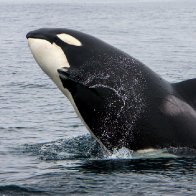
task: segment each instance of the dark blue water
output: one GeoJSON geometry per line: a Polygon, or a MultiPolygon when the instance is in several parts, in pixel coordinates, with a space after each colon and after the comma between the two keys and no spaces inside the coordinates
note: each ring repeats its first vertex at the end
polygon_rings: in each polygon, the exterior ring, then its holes
{"type": "Polygon", "coordinates": [[[86,1],[64,1],[64,3],[49,3],[45,0],[45,3],[16,3],[0,3],[0,144],[0,195],[77,195],[81,194],[88,195],[196,195],[196,152],[192,149],[164,149],[157,151],[138,153],[122,149],[115,152],[110,156],[105,155],[95,141],[91,138],[86,129],[77,117],[72,107],[68,101],[36,64],[31,55],[25,37],[26,33],[32,30],[43,27],[62,27],[76,29],[94,35],[123,50],[142,61],[166,79],[172,82],[196,77],[196,1],[192,0],[148,0],[116,1],[112,0],[92,2],[86,1]]]}

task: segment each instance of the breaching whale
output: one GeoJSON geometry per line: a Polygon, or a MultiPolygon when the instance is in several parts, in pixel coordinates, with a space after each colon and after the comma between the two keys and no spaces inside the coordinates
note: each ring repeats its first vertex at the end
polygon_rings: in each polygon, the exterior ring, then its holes
{"type": "Polygon", "coordinates": [[[27,35],[28,42],[32,53],[36,61],[44,72],[49,76],[70,101],[78,115],[91,133],[100,144],[102,146],[110,151],[124,147],[132,150],[136,150],[150,148],[177,147],[185,147],[196,148],[196,79],[192,79],[176,83],[170,83],[162,78],[141,62],[116,48],[92,36],[74,30],[59,28],[50,29],[45,28],[29,32],[27,35]]]}

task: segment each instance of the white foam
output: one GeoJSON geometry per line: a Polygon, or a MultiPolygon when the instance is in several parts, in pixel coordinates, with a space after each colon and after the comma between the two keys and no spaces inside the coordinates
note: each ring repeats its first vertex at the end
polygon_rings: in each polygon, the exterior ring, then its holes
{"type": "Polygon", "coordinates": [[[171,154],[166,151],[168,150],[162,149],[155,149],[149,148],[151,149],[145,149],[136,151],[130,150],[124,147],[123,147],[119,149],[114,149],[112,153],[110,155],[106,155],[105,154],[104,159],[143,159],[160,158],[173,158],[178,156],[171,154]]]}
{"type": "Polygon", "coordinates": [[[176,156],[167,152],[167,150],[163,149],[158,149],[148,148],[150,149],[139,150],[135,152],[134,151],[133,158],[137,159],[144,158],[144,159],[147,158],[171,158],[176,157],[176,156]]]}
{"type": "Polygon", "coordinates": [[[114,149],[112,153],[109,155],[105,155],[104,159],[132,159],[133,151],[128,149],[124,147],[123,147],[119,149],[114,149]]]}

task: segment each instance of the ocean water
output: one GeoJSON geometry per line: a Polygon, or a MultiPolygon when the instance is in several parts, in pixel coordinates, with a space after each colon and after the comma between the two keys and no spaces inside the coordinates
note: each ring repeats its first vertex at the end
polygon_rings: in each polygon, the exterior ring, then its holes
{"type": "Polygon", "coordinates": [[[115,0],[97,1],[33,1],[6,1],[0,0],[0,139],[0,195],[113,195],[196,195],[196,152],[192,149],[164,149],[156,151],[137,153],[123,149],[116,151],[110,156],[104,154],[95,140],[91,138],[84,126],[77,117],[69,102],[36,64],[27,45],[26,33],[32,30],[44,27],[62,27],[74,29],[91,34],[125,51],[143,62],[167,80],[174,82],[196,77],[196,0],[125,0],[119,1],[115,0]]]}

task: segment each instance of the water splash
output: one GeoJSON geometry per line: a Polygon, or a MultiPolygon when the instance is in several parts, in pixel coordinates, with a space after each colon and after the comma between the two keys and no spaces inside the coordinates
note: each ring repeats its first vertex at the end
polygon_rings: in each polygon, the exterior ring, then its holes
{"type": "Polygon", "coordinates": [[[31,145],[27,144],[22,147],[24,153],[28,153],[33,156],[38,156],[39,159],[46,160],[79,160],[83,159],[96,160],[110,160],[114,159],[118,160],[127,159],[127,160],[134,159],[146,159],[167,158],[188,157],[192,156],[196,156],[196,150],[188,148],[176,148],[170,147],[172,148],[158,149],[148,149],[136,151],[130,150],[124,147],[119,149],[115,149],[109,154],[104,151],[100,146],[97,141],[88,134],[69,139],[63,139],[46,143],[34,144],[31,145]]]}
{"type": "Polygon", "coordinates": [[[107,155],[103,156],[107,159],[132,159],[133,157],[133,151],[128,149],[124,147],[123,147],[119,149],[114,149],[112,153],[113,154],[107,155]]]}
{"type": "Polygon", "coordinates": [[[27,144],[23,147],[23,151],[30,154],[34,156],[38,156],[40,159],[47,160],[66,160],[83,159],[103,157],[103,152],[97,141],[88,134],[87,135],[79,136],[74,138],[62,139],[55,141],[44,143],[37,144],[33,144],[31,145],[27,144]]]}

